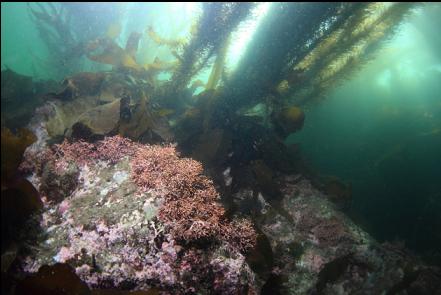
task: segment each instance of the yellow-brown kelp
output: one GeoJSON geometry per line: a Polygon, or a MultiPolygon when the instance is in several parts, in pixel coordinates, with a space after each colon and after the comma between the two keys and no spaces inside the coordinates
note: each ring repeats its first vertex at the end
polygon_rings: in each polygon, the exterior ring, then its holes
{"type": "Polygon", "coordinates": [[[152,63],[146,64],[143,65],[144,69],[145,69],[151,73],[154,74],[160,71],[169,71],[174,69],[178,66],[178,62],[176,61],[169,62],[161,61],[157,56],[152,63]]]}
{"type": "Polygon", "coordinates": [[[48,96],[63,100],[71,100],[83,95],[95,95],[101,90],[101,86],[107,74],[103,73],[81,72],[66,78],[62,81],[62,90],[56,93],[49,93],[48,96]]]}
{"type": "Polygon", "coordinates": [[[251,107],[263,101],[270,95],[274,94],[278,84],[286,77],[286,72],[290,64],[295,64],[311,50],[307,44],[313,44],[327,33],[331,24],[344,18],[346,10],[351,8],[352,4],[336,3],[273,3],[257,29],[236,69],[231,75],[225,85],[221,101],[223,105],[219,105],[216,117],[219,122],[226,122],[225,118],[239,109],[251,107]]]}
{"type": "Polygon", "coordinates": [[[284,80],[280,81],[279,86],[289,84],[289,91],[284,92],[285,96],[290,97],[298,104],[321,97],[340,81],[346,78],[365,63],[371,59],[383,40],[391,36],[397,26],[416,4],[410,3],[372,3],[359,5],[350,16],[314,47],[312,51],[293,67],[284,80]]]}
{"type": "MultiPolygon", "coordinates": [[[[157,110],[153,110],[148,98],[142,91],[136,103],[137,104],[131,106],[126,105],[130,102],[124,102],[124,98],[121,103],[122,107],[126,107],[130,108],[130,117],[127,121],[123,118],[119,121],[118,134],[133,139],[138,139],[142,136],[150,136],[149,140],[160,137],[164,141],[170,141],[173,137],[167,121],[166,116],[170,114],[171,110],[161,109],[157,110]]],[[[123,109],[121,112],[124,113],[123,109]]]]}
{"type": "Polygon", "coordinates": [[[109,38],[113,39],[117,38],[121,34],[122,28],[122,27],[120,22],[116,22],[111,24],[110,24],[107,30],[106,35],[109,38]]]}
{"type": "Polygon", "coordinates": [[[148,35],[157,45],[162,46],[167,46],[171,48],[176,48],[185,44],[185,39],[181,38],[182,39],[166,39],[157,34],[154,30],[152,26],[150,26],[145,30],[148,35]]]}
{"type": "Polygon", "coordinates": [[[142,35],[140,33],[136,32],[132,32],[129,37],[126,43],[125,52],[129,55],[135,60],[136,60],[136,54],[138,50],[139,41],[142,35]]]}
{"type": "Polygon", "coordinates": [[[70,66],[72,60],[77,60],[81,53],[71,51],[75,46],[76,42],[66,17],[67,12],[64,6],[59,6],[50,2],[44,3],[28,3],[28,10],[30,18],[34,23],[40,34],[40,36],[50,52],[50,58],[46,60],[34,58],[36,62],[40,62],[39,66],[41,66],[55,72],[57,76],[62,77],[67,75],[79,68],[72,64],[72,67],[67,67],[62,63],[69,63],[70,66]]]}
{"type": "MultiPolygon", "coordinates": [[[[87,57],[91,60],[101,63],[107,64],[119,67],[129,68],[135,70],[140,71],[142,68],[136,61],[132,55],[122,48],[112,40],[107,38],[102,38],[98,40],[99,45],[98,50],[101,52],[94,54],[89,54],[87,57]]],[[[129,46],[130,50],[134,49],[129,46]]]]}
{"type": "Polygon", "coordinates": [[[214,62],[213,67],[207,83],[205,88],[207,89],[205,90],[210,90],[216,88],[217,85],[221,78],[222,74],[224,70],[226,55],[230,42],[230,37],[226,39],[224,44],[220,47],[216,57],[215,64],[214,62]]]}
{"type": "Polygon", "coordinates": [[[305,118],[304,112],[300,108],[295,106],[285,107],[280,110],[273,113],[273,120],[276,130],[282,137],[286,137],[291,133],[293,133],[301,129],[303,126],[305,118]]]}
{"type": "Polygon", "coordinates": [[[213,116],[218,123],[229,122],[228,118],[235,110],[248,108],[261,102],[270,104],[269,108],[280,109],[294,105],[299,106],[310,99],[320,97],[333,86],[358,68],[373,55],[383,40],[392,34],[397,26],[415,4],[401,3],[386,4],[378,3],[369,4],[361,3],[282,3],[272,5],[266,16],[258,28],[254,38],[247,47],[246,53],[225,85],[220,104],[214,108],[217,113],[213,116]]]}
{"type": "Polygon", "coordinates": [[[87,47],[89,52],[87,56],[90,60],[100,63],[112,65],[118,68],[122,68],[129,69],[138,73],[148,73],[151,77],[162,71],[169,71],[175,69],[177,66],[177,61],[173,62],[165,62],[161,61],[156,57],[152,63],[142,65],[137,62],[136,56],[140,39],[142,35],[136,32],[132,32],[127,40],[125,48],[121,48],[115,41],[107,37],[97,39],[88,43],[87,47]]]}
{"type": "Polygon", "coordinates": [[[217,53],[220,53],[220,49],[225,43],[230,34],[245,17],[249,14],[252,4],[250,3],[232,3],[203,3],[203,13],[195,28],[190,41],[185,47],[182,54],[179,59],[180,63],[178,67],[175,71],[172,78],[171,92],[175,93],[185,88],[188,84],[193,76],[199,72],[207,63],[210,58],[217,53]]]}

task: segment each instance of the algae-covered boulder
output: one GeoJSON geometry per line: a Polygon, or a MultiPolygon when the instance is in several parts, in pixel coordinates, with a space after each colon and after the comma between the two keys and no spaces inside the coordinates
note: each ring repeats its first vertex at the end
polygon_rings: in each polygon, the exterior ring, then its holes
{"type": "Polygon", "coordinates": [[[79,116],[76,123],[72,127],[73,137],[86,138],[93,135],[99,135],[103,136],[109,134],[117,128],[120,117],[120,99],[113,101],[113,102],[98,106],[89,110],[85,112],[79,116]],[[88,134],[89,136],[85,135],[88,134]]]}
{"type": "MultiPolygon", "coordinates": [[[[435,294],[441,286],[441,273],[439,268],[426,265],[400,245],[381,244],[376,241],[341,212],[319,191],[306,179],[300,175],[285,175],[277,179],[283,196],[281,201],[275,202],[261,194],[258,199],[260,206],[260,213],[256,219],[257,225],[268,240],[274,260],[271,276],[262,290],[276,290],[282,294],[380,294],[384,293],[415,294],[435,294]]],[[[248,194],[248,189],[237,194],[248,194]]],[[[259,263],[264,263],[262,257],[259,263]]]]}
{"type": "MultiPolygon", "coordinates": [[[[45,167],[42,171],[51,170],[50,177],[46,177],[45,173],[33,175],[33,182],[41,188],[50,185],[50,191],[60,193],[60,202],[47,198],[40,222],[40,228],[34,228],[34,232],[28,232],[28,236],[37,236],[23,252],[28,254],[19,258],[21,268],[27,273],[34,274],[48,268],[58,267],[56,263],[66,263],[79,278],[91,288],[111,288],[123,290],[149,290],[155,287],[172,294],[207,293],[232,294],[258,291],[262,282],[256,279],[246,260],[246,252],[255,245],[255,232],[250,222],[241,218],[230,218],[226,216],[221,204],[217,202],[218,195],[211,181],[202,174],[202,166],[196,161],[179,157],[173,146],[153,146],[138,144],[116,135],[94,143],[78,142],[65,142],[33,156],[54,159],[55,165],[47,164],[51,161],[40,161],[45,167]],[[76,182],[64,183],[63,179],[70,170],[68,163],[76,162],[78,173],[70,176],[76,177],[76,182]]],[[[49,284],[47,288],[53,288],[57,285],[49,284]]]]}

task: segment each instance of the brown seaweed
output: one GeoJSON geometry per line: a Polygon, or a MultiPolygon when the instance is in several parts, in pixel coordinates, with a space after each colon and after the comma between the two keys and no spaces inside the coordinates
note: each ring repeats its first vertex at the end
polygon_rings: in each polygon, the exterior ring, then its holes
{"type": "MultiPolygon", "coordinates": [[[[138,65],[134,57],[125,50],[118,45],[112,40],[108,38],[102,38],[97,40],[97,47],[98,53],[89,53],[87,56],[90,60],[101,63],[111,65],[118,67],[130,68],[139,71],[143,68],[139,65],[138,65]]],[[[128,47],[132,46],[131,50],[135,49],[133,44],[128,47]]]]}
{"type": "Polygon", "coordinates": [[[56,93],[49,93],[48,96],[54,98],[62,100],[71,100],[83,95],[93,96],[97,95],[106,76],[104,73],[81,72],[66,78],[62,81],[62,85],[63,89],[56,93]]]}
{"type": "Polygon", "coordinates": [[[125,50],[125,52],[129,55],[135,60],[136,58],[136,53],[138,49],[138,47],[139,41],[142,35],[141,34],[136,32],[132,32],[129,37],[126,43],[125,50]]]}
{"type": "Polygon", "coordinates": [[[12,179],[16,176],[20,163],[21,163],[23,154],[27,147],[36,141],[36,137],[32,132],[27,129],[20,129],[16,135],[11,132],[8,128],[2,128],[1,133],[1,170],[2,188],[6,182],[12,179]]]}
{"type": "Polygon", "coordinates": [[[91,294],[91,293],[87,285],[83,282],[80,279],[76,274],[74,269],[67,264],[58,263],[51,266],[45,265],[40,268],[37,274],[28,277],[18,284],[16,290],[16,294],[53,294],[64,295],[75,294],[79,295],[86,294],[91,294]]]}
{"type": "Polygon", "coordinates": [[[146,31],[149,36],[157,45],[162,46],[167,46],[171,48],[175,48],[184,45],[185,41],[184,39],[175,39],[177,40],[171,39],[165,39],[155,32],[152,26],[149,26],[146,30],[146,31]]]}

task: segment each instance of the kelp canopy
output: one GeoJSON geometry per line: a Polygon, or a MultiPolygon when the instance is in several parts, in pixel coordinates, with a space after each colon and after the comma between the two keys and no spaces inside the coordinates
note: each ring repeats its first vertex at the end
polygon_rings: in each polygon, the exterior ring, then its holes
{"type": "Polygon", "coordinates": [[[112,40],[121,33],[121,13],[116,5],[106,6],[107,18],[88,20],[99,8],[93,4],[88,10],[72,4],[37,4],[29,5],[29,11],[52,55],[50,62],[61,62],[55,68],[73,70],[81,66],[77,60],[82,56],[101,63],[148,71],[161,70],[172,71],[170,80],[156,96],[160,95],[165,102],[169,96],[186,97],[185,90],[202,69],[211,66],[213,70],[205,89],[211,89],[228,75],[228,82],[223,89],[222,105],[234,111],[242,107],[270,100],[275,105],[284,104],[289,100],[298,105],[324,96],[328,89],[346,77],[374,55],[381,42],[391,36],[397,26],[415,4],[403,3],[274,3],[260,25],[235,71],[231,73],[225,73],[225,54],[231,42],[230,35],[248,18],[256,4],[227,2],[229,3],[202,3],[202,14],[191,29],[190,36],[186,39],[173,40],[161,37],[151,25],[145,29],[146,37],[159,46],[169,47],[177,61],[168,64],[157,60],[148,66],[136,62],[136,50],[141,34],[133,32],[128,39],[137,36],[136,42],[127,41],[125,51],[112,40]],[[104,51],[99,55],[92,55],[97,46],[105,46],[104,51]]]}
{"type": "MultiPolygon", "coordinates": [[[[140,31],[126,31],[126,42],[121,39],[122,25],[121,7],[111,5],[105,8],[106,18],[88,21],[99,8],[95,5],[85,6],[62,4],[28,4],[28,10],[51,54],[50,62],[57,72],[65,74],[61,91],[49,94],[45,99],[57,99],[47,109],[53,109],[47,125],[57,129],[48,132],[60,136],[71,136],[73,126],[87,122],[88,129],[99,130],[100,136],[116,132],[136,140],[156,138],[151,133],[168,134],[159,138],[178,142],[183,150],[190,154],[204,154],[203,149],[219,150],[201,143],[208,139],[227,150],[236,149],[237,154],[243,154],[257,137],[264,145],[277,146],[278,151],[271,154],[284,154],[283,158],[290,158],[283,140],[290,134],[302,128],[305,116],[302,110],[303,105],[324,97],[327,92],[373,57],[384,40],[391,36],[396,28],[415,5],[406,3],[273,3],[261,21],[234,70],[227,67],[229,47],[235,42],[233,34],[253,18],[258,4],[228,2],[224,3],[202,3],[200,14],[192,25],[187,36],[174,39],[162,36],[151,22],[140,31]],[[145,63],[146,58],[138,53],[147,45],[167,50],[174,59],[165,61],[152,53],[150,58],[153,62],[145,63]],[[113,69],[108,72],[84,73],[79,60],[113,69]],[[112,110],[112,120],[104,118],[105,110],[112,110]],[[201,73],[209,71],[205,82],[201,81],[201,73]],[[100,120],[112,126],[102,126],[100,120]],[[99,114],[102,118],[90,118],[99,114]],[[164,81],[163,74],[170,77],[164,81]],[[251,133],[255,136],[240,136],[251,133]],[[72,68],[65,63],[75,64],[72,68]]],[[[258,160],[263,152],[259,151],[249,159],[258,160]]],[[[2,101],[2,106],[8,107],[9,101],[2,101]]],[[[211,160],[215,155],[207,155],[211,160]]]]}
{"type": "MultiPolygon", "coordinates": [[[[187,36],[174,39],[160,34],[151,22],[140,31],[126,31],[126,42],[121,40],[122,24],[121,8],[113,5],[106,7],[107,18],[88,22],[98,7],[93,5],[76,9],[78,5],[58,4],[28,4],[28,10],[51,54],[52,66],[61,73],[67,69],[75,75],[65,77],[59,91],[51,94],[43,99],[56,99],[47,105],[49,136],[78,136],[78,129],[89,138],[95,138],[93,129],[100,136],[117,133],[135,140],[159,139],[178,142],[182,150],[203,160],[217,158],[216,163],[226,163],[229,151],[236,155],[252,154],[236,160],[249,165],[251,160],[264,159],[272,169],[291,170],[292,149],[282,142],[288,135],[301,129],[305,118],[302,108],[305,104],[323,98],[330,89],[358,69],[371,58],[415,5],[406,3],[273,3],[261,21],[234,70],[227,67],[229,50],[234,41],[235,33],[254,17],[259,4],[227,2],[223,3],[202,3],[200,14],[192,25],[187,36]],[[145,63],[146,58],[139,53],[146,45],[168,51],[173,58],[165,61],[152,53],[150,58],[153,62],[145,63]],[[99,66],[111,67],[112,71],[95,73],[81,72],[80,59],[99,66]],[[208,72],[205,82],[201,81],[201,72],[208,72]],[[65,62],[74,63],[76,67],[67,67],[65,62]],[[82,15],[90,26],[84,27],[82,15]],[[259,147],[249,150],[258,141],[259,147]],[[164,81],[163,74],[170,77],[164,81]]],[[[8,106],[2,95],[2,106],[8,106]]]]}
{"type": "Polygon", "coordinates": [[[253,40],[248,46],[243,58],[225,88],[224,100],[229,101],[224,106],[232,111],[264,101],[270,96],[270,104],[277,107],[289,103],[303,104],[324,96],[330,88],[356,70],[365,62],[374,56],[382,41],[387,40],[415,4],[403,3],[290,3],[273,4],[267,16],[260,25],[253,40]]]}

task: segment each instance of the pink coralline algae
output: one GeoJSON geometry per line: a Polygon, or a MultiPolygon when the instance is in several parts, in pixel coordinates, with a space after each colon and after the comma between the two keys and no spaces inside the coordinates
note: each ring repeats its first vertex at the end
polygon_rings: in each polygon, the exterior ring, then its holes
{"type": "Polygon", "coordinates": [[[80,165],[98,160],[106,161],[112,164],[114,164],[126,156],[131,156],[134,152],[135,145],[131,140],[117,135],[113,137],[105,137],[105,139],[94,144],[83,141],[69,142],[66,140],[61,144],[55,145],[54,152],[57,156],[61,156],[64,160],[73,161],[80,165]]]}
{"type": "Polygon", "coordinates": [[[132,177],[139,187],[145,190],[156,190],[165,195],[164,203],[159,212],[159,219],[170,228],[175,237],[179,240],[188,242],[199,241],[229,241],[242,251],[247,251],[255,245],[256,237],[254,230],[250,222],[246,220],[237,220],[232,223],[226,219],[224,210],[218,202],[219,196],[212,182],[202,174],[202,165],[197,161],[187,158],[180,158],[174,147],[170,145],[165,147],[156,146],[138,149],[131,162],[132,168],[132,177]]]}
{"type": "Polygon", "coordinates": [[[56,144],[49,148],[32,153],[26,152],[24,156],[24,160],[22,164],[22,172],[28,172],[32,171],[40,175],[44,166],[49,163],[54,166],[59,174],[70,162],[80,166],[87,164],[92,164],[99,160],[105,161],[110,164],[114,164],[121,160],[124,157],[133,155],[137,144],[132,142],[131,140],[118,135],[111,137],[105,137],[103,140],[96,143],[90,143],[82,140],[73,142],[65,140],[60,144],[56,144]]]}
{"type": "Polygon", "coordinates": [[[72,252],[70,248],[66,247],[62,247],[55,257],[54,258],[55,261],[59,262],[64,263],[73,258],[74,258],[74,252],[72,252]]]}

